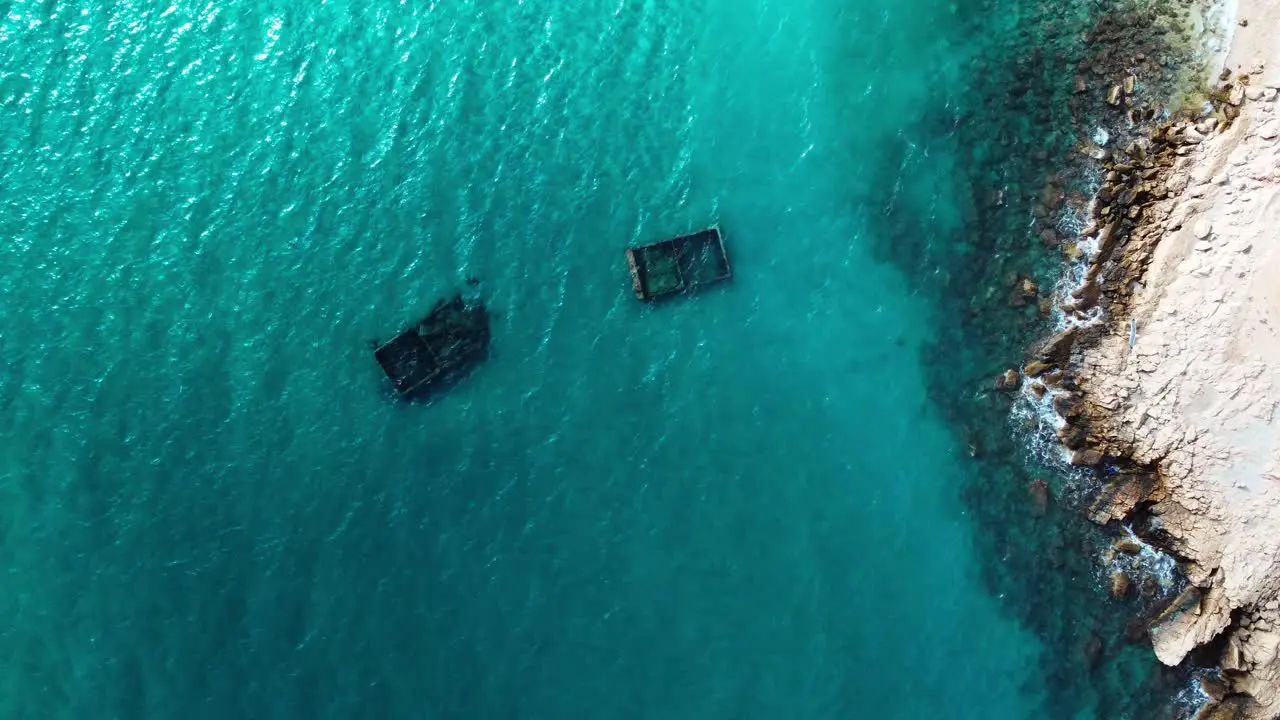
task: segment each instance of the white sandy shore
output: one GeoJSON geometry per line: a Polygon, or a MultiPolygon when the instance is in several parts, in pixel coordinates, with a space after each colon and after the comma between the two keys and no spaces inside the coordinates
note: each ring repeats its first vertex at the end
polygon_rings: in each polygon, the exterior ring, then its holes
{"type": "Polygon", "coordinates": [[[1230,638],[1222,661],[1235,690],[1253,696],[1249,717],[1280,718],[1280,165],[1280,0],[1238,0],[1235,6],[1234,35],[1224,61],[1227,69],[1251,74],[1247,97],[1238,120],[1225,133],[1213,133],[1179,164],[1169,188],[1177,194],[1166,231],[1130,308],[1137,325],[1137,339],[1131,348],[1128,321],[1081,358],[1081,384],[1092,403],[1110,409],[1111,434],[1130,446],[1136,461],[1158,463],[1165,474],[1168,495],[1156,505],[1160,523],[1176,539],[1178,553],[1193,560],[1187,576],[1205,591],[1198,607],[1156,627],[1152,640],[1161,661],[1176,665],[1193,649],[1227,630],[1230,638]],[[1232,625],[1231,611],[1239,611],[1243,620],[1232,625]]]}

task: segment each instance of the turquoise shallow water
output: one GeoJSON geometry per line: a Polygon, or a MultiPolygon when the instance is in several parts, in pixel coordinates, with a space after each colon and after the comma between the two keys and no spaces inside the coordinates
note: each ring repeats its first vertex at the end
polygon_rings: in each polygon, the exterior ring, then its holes
{"type": "Polygon", "coordinates": [[[1015,17],[1019,3],[701,2],[309,3],[280,0],[250,3],[11,3],[0,25],[0,199],[0,351],[0,522],[5,591],[0,594],[0,715],[10,718],[1039,717],[1046,688],[1042,643],[1014,622],[980,581],[974,526],[958,497],[968,471],[963,444],[928,401],[920,348],[931,341],[939,309],[876,252],[885,200],[908,199],[938,228],[957,227],[969,200],[926,172],[903,185],[899,153],[947,178],[961,161],[921,150],[964,88],[967,61],[987,50],[973,19],[1015,17]],[[365,344],[395,331],[473,275],[498,316],[491,359],[430,406],[394,403],[365,344]],[[631,298],[621,248],[716,222],[726,231],[737,275],[729,286],[650,308],[631,298]]]}

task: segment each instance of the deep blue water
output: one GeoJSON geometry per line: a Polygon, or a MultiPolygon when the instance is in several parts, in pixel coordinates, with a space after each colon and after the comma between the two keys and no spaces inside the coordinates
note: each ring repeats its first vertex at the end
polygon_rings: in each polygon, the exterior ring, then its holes
{"type": "MultiPolygon", "coordinates": [[[[928,401],[920,348],[932,340],[938,309],[874,248],[885,197],[909,196],[935,227],[957,227],[969,201],[945,181],[904,183],[886,149],[925,148],[924,122],[965,90],[967,62],[989,50],[972,17],[986,13],[994,34],[1019,3],[798,1],[356,3],[279,0],[160,3],[9,2],[0,21],[0,345],[0,569],[0,718],[1038,718],[1047,680],[1037,671],[1044,646],[1006,614],[979,579],[974,526],[958,496],[971,468],[962,441],[928,401]],[[395,403],[366,345],[410,322],[473,275],[497,317],[491,356],[476,372],[426,406],[395,403]],[[631,297],[622,248],[714,223],[724,228],[737,274],[730,285],[650,307],[631,297]]],[[[954,174],[961,160],[919,150],[910,162],[954,174]]]]}

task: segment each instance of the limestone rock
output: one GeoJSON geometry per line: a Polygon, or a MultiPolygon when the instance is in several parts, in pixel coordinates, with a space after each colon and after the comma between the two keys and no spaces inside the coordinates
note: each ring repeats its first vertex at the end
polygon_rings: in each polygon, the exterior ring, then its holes
{"type": "Polygon", "coordinates": [[[1108,480],[1091,507],[1089,515],[1091,521],[1103,526],[1112,520],[1125,518],[1139,503],[1148,499],[1158,487],[1158,477],[1149,473],[1119,473],[1108,480]]]}
{"type": "Polygon", "coordinates": [[[1248,665],[1245,660],[1240,641],[1234,632],[1228,639],[1223,649],[1219,664],[1222,670],[1229,672],[1243,672],[1248,669],[1248,665]]]}
{"type": "Polygon", "coordinates": [[[1230,607],[1221,588],[1216,586],[1203,590],[1193,584],[1176,598],[1156,620],[1151,629],[1153,643],[1158,659],[1169,667],[1179,664],[1192,649],[1208,642],[1226,628],[1230,622],[1230,607]]]}

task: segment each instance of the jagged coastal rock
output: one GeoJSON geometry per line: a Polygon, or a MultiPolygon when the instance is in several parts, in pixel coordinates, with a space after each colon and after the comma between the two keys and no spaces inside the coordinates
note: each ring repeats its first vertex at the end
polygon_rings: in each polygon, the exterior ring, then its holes
{"type": "MultiPolygon", "coordinates": [[[[1123,147],[1094,152],[1104,167],[1092,222],[1081,235],[1090,248],[1081,280],[1060,304],[1070,326],[1031,354],[1021,370],[1026,379],[1054,378],[1054,410],[1067,422],[1057,433],[1075,465],[1094,466],[1113,458],[1123,470],[1106,477],[1087,513],[1101,525],[1128,518],[1142,508],[1142,533],[1175,555],[1188,584],[1149,624],[1150,639],[1160,661],[1176,666],[1200,646],[1221,647],[1220,671],[1199,717],[1280,718],[1280,370],[1280,106],[1280,48],[1272,41],[1280,27],[1280,0],[1240,0],[1235,34],[1223,74],[1209,86],[1205,112],[1155,124],[1123,147]]],[[[1128,77],[1109,85],[1104,101],[1118,107],[1134,94],[1135,82],[1128,77]]],[[[1110,596],[1119,600],[1131,593],[1131,578],[1118,571],[1108,577],[1110,596]]],[[[1112,553],[1137,553],[1137,543],[1121,540],[1112,553]]]]}

